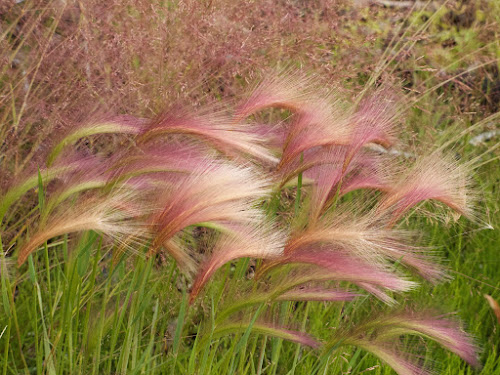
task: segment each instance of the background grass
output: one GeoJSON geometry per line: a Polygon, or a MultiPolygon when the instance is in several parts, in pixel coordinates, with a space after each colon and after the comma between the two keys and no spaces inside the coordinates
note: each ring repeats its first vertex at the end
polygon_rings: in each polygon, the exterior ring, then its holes
{"type": "MultiPolygon", "coordinates": [[[[2,58],[0,112],[2,120],[2,182],[14,178],[24,165],[37,165],[35,150],[49,144],[51,134],[86,117],[87,113],[112,112],[148,116],[175,102],[196,106],[238,96],[266,68],[292,66],[316,72],[326,82],[335,82],[343,93],[354,94],[381,80],[403,86],[407,92],[408,108],[404,151],[412,151],[412,143],[437,144],[452,130],[459,132],[499,110],[500,92],[499,4],[495,0],[430,4],[426,10],[344,2],[261,1],[249,2],[207,1],[194,3],[173,1],[88,2],[30,1],[1,7],[2,58]],[[399,42],[393,50],[391,40],[399,42]]],[[[109,249],[95,232],[84,235],[77,245],[64,238],[51,242],[29,259],[29,265],[15,271],[8,255],[16,239],[15,233],[2,233],[3,240],[0,333],[1,370],[3,374],[123,373],[276,374],[348,373],[389,374],[392,370],[358,349],[343,348],[339,355],[329,356],[251,329],[230,335],[213,329],[217,306],[227,292],[227,278],[241,279],[247,270],[248,260],[236,262],[220,270],[196,308],[186,310],[188,284],[169,258],[160,266],[152,259],[129,255],[113,266],[109,249]]],[[[484,292],[500,300],[500,284],[498,246],[500,165],[497,150],[481,156],[486,163],[475,171],[480,222],[461,221],[444,226],[429,219],[410,218],[406,225],[426,233],[426,241],[446,256],[453,280],[436,286],[426,284],[412,293],[397,298],[401,306],[414,305],[455,312],[481,345],[483,370],[474,371],[455,356],[428,342],[425,353],[415,352],[443,374],[500,374],[498,323],[483,296],[484,292]]],[[[373,309],[373,300],[361,299],[349,304],[277,303],[272,313],[280,322],[295,321],[326,339],[341,320],[365,316],[373,309]]],[[[473,147],[469,138],[486,131],[498,130],[498,120],[483,124],[453,147],[458,157],[467,160],[484,153],[499,137],[473,147]]],[[[100,137],[80,146],[90,150],[119,147],[119,139],[100,137]]],[[[22,220],[23,213],[34,208],[19,203],[12,220],[22,220]]]]}

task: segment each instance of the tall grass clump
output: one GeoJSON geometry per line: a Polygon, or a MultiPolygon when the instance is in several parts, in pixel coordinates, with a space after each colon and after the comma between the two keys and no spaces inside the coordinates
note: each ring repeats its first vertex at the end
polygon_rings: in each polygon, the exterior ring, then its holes
{"type": "MultiPolygon", "coordinates": [[[[3,240],[2,285],[7,332],[15,344],[5,346],[5,369],[41,367],[54,374],[69,368],[95,372],[170,367],[172,371],[185,371],[183,353],[189,354],[181,337],[184,323],[197,328],[187,367],[210,373],[217,347],[228,350],[218,365],[232,372],[239,368],[246,371],[245,352],[250,350],[251,366],[260,373],[267,340],[249,345],[250,336],[272,337],[312,347],[309,358],[316,358],[313,372],[324,371],[345,346],[355,346],[380,358],[400,374],[422,373],[423,362],[403,350],[408,336],[418,335],[435,341],[473,365],[478,365],[474,343],[455,320],[424,311],[397,308],[397,296],[418,286],[412,274],[436,283],[447,275],[432,249],[416,244],[422,234],[405,228],[409,214],[449,216],[435,206],[451,208],[454,219],[462,215],[475,219],[474,196],[470,189],[471,164],[457,162],[440,149],[427,150],[412,161],[380,151],[396,145],[401,124],[397,115],[401,105],[391,90],[379,88],[352,105],[333,91],[319,87],[314,79],[288,71],[266,78],[250,95],[233,109],[169,111],[150,120],[121,116],[106,118],[74,127],[42,155],[43,164],[35,170],[26,169],[3,190],[1,211],[3,240]],[[79,139],[111,133],[129,140],[129,147],[83,155],[75,146],[79,139]],[[339,320],[330,332],[318,332],[307,325],[307,310],[321,302],[338,306],[339,320]],[[161,289],[179,288],[179,316],[169,323],[174,311],[158,309],[177,303],[160,301],[161,289]],[[165,349],[174,355],[163,357],[156,330],[158,324],[176,327],[165,349]],[[348,305],[359,299],[381,300],[368,314],[360,314],[348,305]],[[32,208],[21,215],[12,208],[29,198],[32,208]],[[20,313],[34,317],[23,328],[18,325],[20,313]],[[34,303],[19,305],[15,301],[31,293],[34,303]],[[25,337],[32,332],[36,338],[30,347],[25,337]],[[239,337],[238,341],[220,341],[228,335],[239,337]],[[127,342],[119,353],[115,351],[120,340],[127,342]],[[156,299],[152,313],[146,302],[156,299]]],[[[273,341],[273,356],[281,343],[273,341]]]]}
{"type": "MultiPolygon", "coordinates": [[[[119,2],[36,0],[0,6],[0,119],[0,270],[1,286],[0,345],[2,374],[120,373],[253,374],[385,373],[422,374],[440,370],[441,361],[464,373],[480,366],[477,341],[468,333],[443,296],[474,294],[467,287],[445,290],[465,258],[463,227],[481,225],[480,179],[476,173],[495,146],[469,160],[460,147],[476,129],[490,130],[499,113],[481,119],[470,97],[480,92],[490,113],[495,111],[495,43],[489,43],[460,58],[454,48],[441,55],[423,52],[428,45],[453,38],[459,51],[474,34],[479,42],[494,23],[478,20],[454,31],[455,13],[470,14],[468,4],[447,12],[447,2],[431,13],[434,2],[408,12],[389,30],[375,3],[363,10],[342,4],[262,1],[248,3],[139,0],[119,2]],[[265,74],[251,90],[246,88],[263,66],[278,65],[281,60],[304,69],[277,69],[280,73],[265,74]],[[448,242],[450,264],[441,258],[443,243],[448,242]],[[431,41],[429,31],[446,30],[431,41]],[[484,84],[475,74],[479,70],[488,78],[484,84]],[[445,68],[435,69],[436,60],[444,61],[445,68]],[[318,76],[299,73],[314,70],[318,76]]],[[[495,347],[483,361],[484,373],[495,373],[495,347]]],[[[470,280],[495,289],[495,282],[479,281],[474,274],[470,280]]],[[[488,316],[484,309],[466,316],[488,316]]]]}

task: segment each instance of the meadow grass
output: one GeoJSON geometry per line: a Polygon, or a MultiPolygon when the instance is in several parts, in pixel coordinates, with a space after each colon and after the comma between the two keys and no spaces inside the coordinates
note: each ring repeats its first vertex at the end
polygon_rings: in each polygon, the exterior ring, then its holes
{"type": "MultiPolygon", "coordinates": [[[[261,315],[273,316],[274,322],[301,332],[308,330],[326,343],[337,328],[364,318],[374,311],[390,310],[384,303],[365,296],[349,302],[256,302],[245,325],[217,321],[228,297],[244,295],[252,263],[248,258],[233,260],[216,272],[194,307],[189,307],[190,278],[182,274],[172,257],[146,257],[152,243],[139,243],[132,254],[110,244],[102,235],[91,230],[78,237],[65,235],[44,243],[39,250],[29,255],[24,266],[17,270],[11,257],[17,238],[10,232],[4,237],[1,265],[2,292],[0,326],[1,370],[3,374],[34,373],[39,374],[88,373],[155,374],[165,373],[208,374],[389,374],[394,372],[374,356],[353,346],[309,348],[294,342],[293,334],[261,324],[261,315]]],[[[325,42],[326,14],[337,6],[309,9],[298,4],[287,28],[293,35],[279,33],[280,24],[271,23],[261,40],[280,35],[281,50],[271,43],[259,47],[259,38],[235,26],[229,18],[218,19],[223,28],[217,32],[205,11],[217,18],[226,9],[239,14],[230,4],[210,4],[190,16],[178,1],[159,6],[156,21],[167,20],[179,26],[174,36],[188,38],[193,34],[182,17],[210,30],[207,37],[221,51],[231,46],[216,44],[217,37],[232,30],[241,47],[240,54],[213,63],[210,53],[211,45],[187,44],[170,55],[150,44],[150,62],[142,58],[141,49],[151,36],[123,34],[120,24],[103,22],[119,35],[130,37],[129,47],[103,43],[101,56],[98,52],[100,40],[89,38],[88,20],[78,24],[91,45],[79,51],[87,58],[69,63],[70,70],[57,68],[57,52],[46,66],[45,51],[34,57],[29,75],[16,69],[14,78],[5,78],[12,64],[3,65],[2,91],[5,95],[2,104],[2,139],[5,145],[13,139],[16,145],[2,148],[3,174],[10,178],[26,166],[39,164],[32,150],[40,146],[62,120],[62,116],[79,118],[97,102],[121,112],[150,116],[167,100],[180,97],[196,106],[207,99],[207,93],[185,93],[186,80],[195,89],[208,91],[217,100],[233,96],[259,66],[269,66],[284,58],[339,79],[347,89],[356,92],[376,84],[382,76],[389,81],[403,79],[403,86],[426,93],[421,96],[409,94],[409,102],[416,101],[406,120],[411,132],[402,134],[402,143],[433,145],[446,142],[449,137],[499,109],[495,105],[495,58],[499,57],[500,45],[484,40],[484,35],[493,30],[495,13],[488,14],[480,8],[471,26],[455,25],[448,20],[449,8],[411,12],[408,22],[416,27],[397,40],[395,51],[408,51],[407,55],[398,52],[376,75],[377,50],[388,43],[387,15],[394,15],[394,10],[359,9],[349,16],[366,19],[337,29],[346,51],[325,42]],[[52,87],[36,74],[59,71],[76,73],[72,81],[85,88],[69,97],[63,109],[49,114],[41,108],[52,100],[55,109],[68,89],[55,92],[42,101],[52,87]],[[311,39],[296,39],[308,27],[313,29],[311,39]],[[101,74],[87,74],[94,64],[103,66],[101,74]],[[19,130],[21,136],[9,138],[9,127],[19,130]],[[436,47],[451,39],[456,43],[452,48],[436,47]],[[420,38],[431,38],[431,44],[412,44],[420,38]],[[431,69],[453,64],[440,75],[431,69]],[[425,67],[420,65],[422,53],[428,57],[425,67]],[[366,27],[374,41],[366,41],[366,27]],[[209,73],[200,73],[209,61],[209,73]],[[258,45],[247,50],[243,43],[258,45]],[[173,61],[183,61],[193,59],[189,65],[173,61]],[[162,93],[155,98],[148,91],[162,93]]],[[[444,374],[500,373],[498,356],[499,326],[483,295],[487,293],[500,300],[497,249],[499,233],[498,149],[489,152],[488,143],[474,147],[467,143],[474,133],[494,129],[499,120],[485,124],[454,143],[453,152],[465,161],[482,154],[473,177],[479,196],[477,205],[480,221],[472,223],[462,218],[455,224],[412,215],[402,225],[425,234],[425,243],[439,250],[447,259],[452,280],[438,285],[427,284],[397,297],[400,308],[415,307],[457,314],[480,345],[482,370],[475,370],[434,343],[425,341],[425,352],[419,339],[405,339],[404,344],[420,362],[444,374]]],[[[44,170],[37,170],[25,190],[35,191],[36,205],[12,198],[15,203],[4,213],[19,233],[28,232],[34,222],[25,219],[51,202],[46,191],[50,182],[44,170]]],[[[24,28],[50,14],[40,27],[48,41],[58,34],[59,22],[68,22],[63,12],[52,14],[50,6],[43,8],[35,1],[24,28]]],[[[270,208],[284,214],[299,210],[302,198],[292,186],[270,208]]],[[[129,4],[120,11],[140,30],[148,14],[140,5],[129,4]]],[[[90,150],[109,150],[129,143],[111,138],[94,138],[83,130],[82,135],[89,136],[90,150]]],[[[22,45],[30,41],[13,34],[12,60],[20,51],[30,52],[22,45]]],[[[267,120],[289,115],[277,111],[262,115],[267,120]]],[[[272,19],[288,13],[281,3],[272,19]]],[[[89,18],[96,16],[90,4],[83,12],[89,18]]],[[[467,13],[457,5],[451,12],[467,13]]],[[[57,145],[50,157],[57,158],[57,145]]],[[[411,153],[418,146],[403,148],[411,153]]],[[[302,185],[302,173],[296,183],[302,185]]],[[[269,19],[265,16],[257,24],[269,19]]]]}
{"type": "MultiPolygon", "coordinates": [[[[113,265],[95,233],[89,233],[71,254],[62,259],[53,252],[39,252],[30,260],[28,269],[15,279],[10,279],[7,272],[2,272],[3,338],[10,338],[10,342],[3,341],[2,373],[23,373],[25,363],[29,373],[213,373],[228,374],[235,373],[328,373],[335,374],[340,372],[386,374],[393,373],[376,359],[360,350],[343,348],[341,355],[323,357],[298,345],[267,336],[264,331],[236,333],[232,328],[230,337],[214,329],[215,308],[229,278],[245,272],[248,260],[241,260],[224,268],[212,284],[206,298],[210,303],[202,310],[210,319],[202,326],[200,316],[186,314],[187,295],[174,261],[158,268],[153,258],[146,259],[142,256],[130,256],[113,265]]],[[[453,280],[437,286],[424,285],[401,301],[402,305],[415,303],[454,312],[466,323],[467,330],[476,336],[482,347],[482,374],[494,374],[498,369],[497,343],[499,334],[496,321],[482,294],[487,293],[498,298],[498,264],[495,245],[498,240],[498,231],[472,227],[463,223],[445,230],[435,223],[422,222],[414,224],[427,228],[432,244],[441,248],[448,258],[453,280]]],[[[284,321],[293,319],[326,336],[345,319],[355,319],[373,310],[373,299],[363,298],[356,301],[340,305],[311,302],[296,304],[283,302],[274,307],[284,321]]],[[[456,357],[434,345],[428,343],[429,361],[439,361],[439,373],[446,374],[476,373],[456,357]]],[[[67,238],[47,246],[68,249],[67,238]]],[[[495,206],[490,203],[490,209],[494,212],[495,206]]]]}

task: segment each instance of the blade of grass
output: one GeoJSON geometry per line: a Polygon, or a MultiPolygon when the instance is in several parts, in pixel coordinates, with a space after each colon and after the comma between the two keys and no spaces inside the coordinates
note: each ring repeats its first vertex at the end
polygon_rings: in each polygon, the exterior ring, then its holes
{"type": "Polygon", "coordinates": [[[173,354],[175,359],[172,364],[172,373],[176,373],[176,369],[178,353],[181,341],[181,335],[183,328],[186,316],[188,305],[189,294],[183,289],[183,295],[178,317],[177,319],[177,323],[173,341],[173,354]]]}

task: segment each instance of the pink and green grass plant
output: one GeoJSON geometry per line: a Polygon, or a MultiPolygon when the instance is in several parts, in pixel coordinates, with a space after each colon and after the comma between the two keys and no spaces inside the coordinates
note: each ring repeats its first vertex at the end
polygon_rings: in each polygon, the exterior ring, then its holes
{"type": "Polygon", "coordinates": [[[269,319],[274,303],[280,301],[352,301],[360,296],[360,289],[391,305],[396,303],[395,295],[417,287],[400,264],[432,281],[443,279],[445,272],[428,249],[413,244],[418,234],[404,230],[401,224],[404,217],[422,202],[432,200],[448,206],[458,215],[473,216],[469,169],[436,151],[418,160],[401,174],[405,162],[379,153],[366,146],[375,143],[388,148],[396,142],[398,133],[397,102],[387,89],[378,89],[355,105],[341,99],[333,91],[321,96],[313,79],[286,71],[266,79],[233,113],[231,107],[212,116],[208,108],[195,115],[171,112],[150,120],[121,116],[105,122],[95,122],[76,127],[49,150],[45,165],[21,181],[13,181],[1,195],[0,215],[3,233],[15,222],[8,214],[10,209],[31,190],[39,188],[38,210],[29,214],[35,229],[23,227],[12,242],[19,267],[51,239],[68,234],[95,231],[111,237],[115,253],[132,252],[148,247],[147,256],[170,255],[190,282],[189,303],[191,309],[196,309],[212,279],[223,266],[241,258],[257,259],[256,278],[247,281],[252,287],[235,291],[217,311],[220,315],[214,336],[250,330],[317,348],[325,348],[355,345],[376,355],[401,374],[417,374],[422,369],[394,347],[387,346],[389,337],[416,334],[433,339],[471,364],[478,365],[473,342],[454,322],[411,314],[400,317],[379,317],[350,331],[340,326],[334,336],[335,346],[269,319]],[[80,139],[105,133],[124,134],[130,145],[114,152],[79,156],[74,146],[80,139]],[[296,210],[291,220],[278,221],[273,203],[291,180],[296,187],[296,210]],[[286,109],[291,115],[275,124],[254,124],[254,115],[262,111],[286,109]],[[193,228],[204,227],[213,234],[208,248],[199,252],[193,228]],[[268,314],[246,320],[256,306],[267,306],[268,314]],[[366,324],[377,333],[370,336],[363,331],[366,324]],[[338,287],[343,283],[351,283],[351,288],[338,287]],[[302,185],[303,178],[308,180],[309,186],[302,185]]]}

